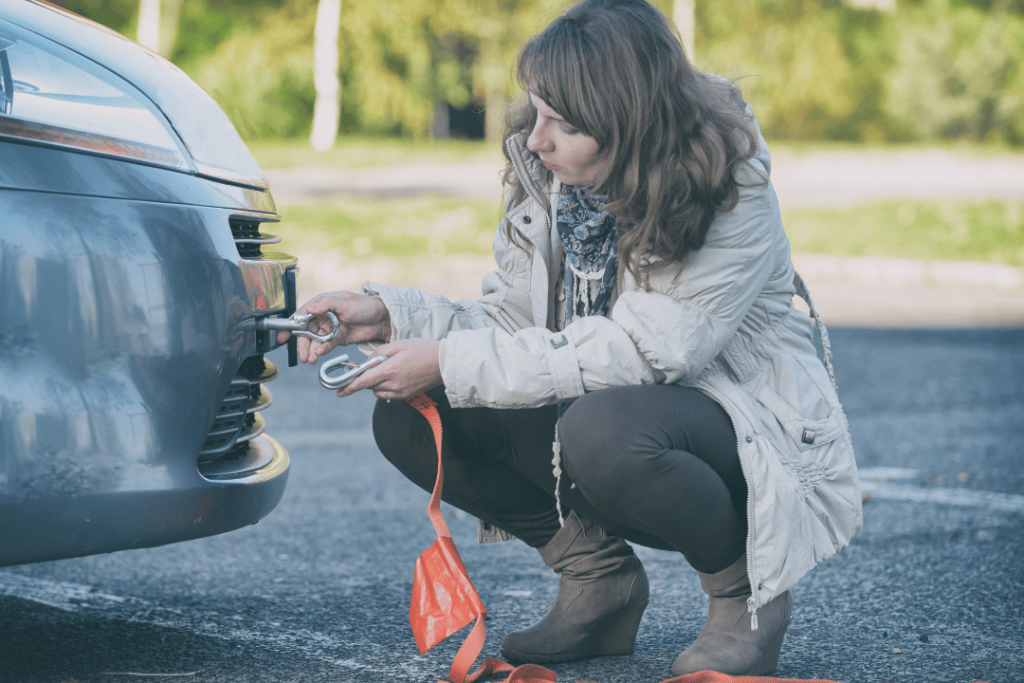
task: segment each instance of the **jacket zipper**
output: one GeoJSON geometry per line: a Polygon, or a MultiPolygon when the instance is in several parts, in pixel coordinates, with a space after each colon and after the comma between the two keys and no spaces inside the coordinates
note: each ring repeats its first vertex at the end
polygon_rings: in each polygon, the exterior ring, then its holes
{"type": "Polygon", "coordinates": [[[625,290],[624,275],[622,265],[620,262],[617,266],[616,280],[614,293],[616,301],[625,290]]]}
{"type": "MultiPolygon", "coordinates": [[[[747,600],[747,610],[751,615],[751,631],[758,631],[757,608],[757,585],[754,580],[753,562],[754,554],[754,541],[755,532],[753,510],[754,503],[752,494],[751,477],[747,464],[741,456],[739,460],[748,488],[747,514],[748,522],[747,557],[747,574],[751,589],[751,595],[747,600]]],[[[742,448],[741,438],[736,426],[736,422],[726,404],[724,398],[707,384],[702,382],[694,382],[686,385],[702,391],[719,403],[730,417],[737,441],[737,450],[738,456],[742,448]]]]}

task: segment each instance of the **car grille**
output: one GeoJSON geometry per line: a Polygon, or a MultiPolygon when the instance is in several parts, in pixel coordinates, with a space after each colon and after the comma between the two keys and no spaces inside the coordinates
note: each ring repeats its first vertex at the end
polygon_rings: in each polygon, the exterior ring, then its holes
{"type": "Polygon", "coordinates": [[[233,380],[199,454],[198,463],[204,463],[236,459],[248,453],[248,442],[264,433],[266,422],[259,413],[272,404],[272,395],[263,384],[276,378],[278,374],[277,368],[260,354],[244,359],[233,380]]]}
{"type": "Polygon", "coordinates": [[[267,233],[262,233],[260,229],[261,223],[256,221],[235,218],[230,221],[230,225],[234,241],[239,254],[243,258],[259,258],[262,254],[261,247],[264,245],[275,244],[281,241],[280,237],[267,233]]]}

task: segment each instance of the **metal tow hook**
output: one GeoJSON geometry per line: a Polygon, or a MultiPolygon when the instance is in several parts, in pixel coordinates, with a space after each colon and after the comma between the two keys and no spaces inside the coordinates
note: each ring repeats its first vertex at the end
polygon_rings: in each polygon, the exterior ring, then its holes
{"type": "Polygon", "coordinates": [[[325,334],[318,334],[308,329],[309,326],[317,316],[309,313],[295,313],[289,318],[276,318],[270,317],[260,318],[255,321],[255,330],[260,331],[289,331],[298,336],[305,336],[323,343],[334,338],[340,329],[340,321],[333,312],[328,311],[324,314],[331,322],[331,330],[325,334]]]}
{"type": "Polygon", "coordinates": [[[381,355],[375,356],[360,364],[350,361],[346,353],[325,363],[321,367],[319,373],[320,384],[328,389],[339,389],[348,385],[364,372],[388,359],[388,356],[381,355]],[[343,365],[348,370],[341,375],[330,376],[329,372],[343,365]]]}

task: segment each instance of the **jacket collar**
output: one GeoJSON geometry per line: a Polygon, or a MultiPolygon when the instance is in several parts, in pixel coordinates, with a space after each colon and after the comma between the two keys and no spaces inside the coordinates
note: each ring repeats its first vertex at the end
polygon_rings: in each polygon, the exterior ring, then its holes
{"type": "Polygon", "coordinates": [[[518,133],[507,138],[505,144],[508,155],[516,172],[516,176],[528,194],[542,207],[546,207],[548,203],[546,199],[550,193],[552,182],[552,174],[543,166],[538,157],[527,149],[526,142],[528,135],[524,133],[518,133]]]}

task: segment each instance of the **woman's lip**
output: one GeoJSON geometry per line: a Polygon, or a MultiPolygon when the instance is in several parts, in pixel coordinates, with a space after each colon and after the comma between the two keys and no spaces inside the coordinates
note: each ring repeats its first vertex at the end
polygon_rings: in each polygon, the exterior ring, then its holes
{"type": "Polygon", "coordinates": [[[551,171],[554,171],[560,168],[560,167],[554,164],[541,160],[544,167],[551,171]]]}

